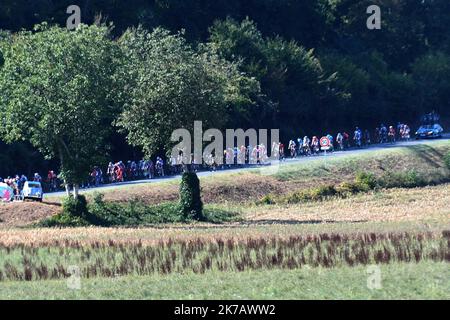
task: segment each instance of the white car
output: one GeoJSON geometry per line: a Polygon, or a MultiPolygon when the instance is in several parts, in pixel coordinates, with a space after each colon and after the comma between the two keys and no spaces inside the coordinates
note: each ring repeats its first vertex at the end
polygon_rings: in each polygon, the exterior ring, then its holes
{"type": "Polygon", "coordinates": [[[28,181],[26,181],[23,188],[22,193],[23,199],[34,199],[39,201],[42,202],[43,196],[43,191],[42,186],[40,182],[28,181]]]}

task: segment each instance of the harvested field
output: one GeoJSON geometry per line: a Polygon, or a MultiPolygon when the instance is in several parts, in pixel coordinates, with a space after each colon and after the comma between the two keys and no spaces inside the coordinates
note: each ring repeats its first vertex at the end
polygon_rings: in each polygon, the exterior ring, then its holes
{"type": "Polygon", "coordinates": [[[409,189],[392,189],[358,195],[344,199],[331,199],[326,201],[305,203],[287,206],[256,206],[245,211],[249,212],[245,216],[245,220],[256,222],[265,222],[270,221],[282,223],[288,221],[299,221],[349,222],[386,221],[410,221],[437,218],[445,219],[450,225],[450,184],[438,186],[409,189]]]}
{"type": "Polygon", "coordinates": [[[271,222],[264,223],[260,222],[256,223],[249,222],[236,224],[216,225],[197,224],[193,225],[182,225],[172,224],[167,226],[144,228],[103,228],[97,227],[60,229],[56,228],[34,229],[16,229],[0,230],[0,245],[5,247],[18,246],[43,247],[49,246],[66,247],[75,242],[81,245],[98,245],[107,244],[111,241],[118,244],[125,244],[156,245],[170,241],[193,241],[199,239],[203,241],[213,241],[217,238],[230,239],[234,241],[244,240],[248,238],[265,238],[272,237],[284,239],[294,236],[305,235],[319,235],[325,233],[332,233],[352,236],[361,234],[374,233],[410,233],[419,232],[430,233],[438,235],[450,228],[449,219],[433,219],[431,220],[394,222],[330,223],[317,221],[299,222],[286,224],[271,222]]]}

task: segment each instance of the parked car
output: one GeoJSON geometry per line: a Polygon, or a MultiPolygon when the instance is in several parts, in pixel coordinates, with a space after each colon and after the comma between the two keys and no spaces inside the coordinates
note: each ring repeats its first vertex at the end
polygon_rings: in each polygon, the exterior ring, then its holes
{"type": "Polygon", "coordinates": [[[42,202],[43,196],[43,191],[42,186],[40,182],[28,181],[26,181],[23,188],[22,193],[23,199],[34,199],[39,201],[42,202]]]}
{"type": "Polygon", "coordinates": [[[443,129],[440,125],[436,123],[437,124],[429,124],[423,125],[417,130],[416,135],[416,139],[425,138],[441,138],[444,130],[443,129]]]}

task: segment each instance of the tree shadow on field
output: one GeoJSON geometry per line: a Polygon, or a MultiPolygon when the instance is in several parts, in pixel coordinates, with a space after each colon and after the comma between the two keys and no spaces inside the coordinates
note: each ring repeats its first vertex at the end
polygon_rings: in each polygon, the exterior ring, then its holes
{"type": "MultiPolygon", "coordinates": [[[[262,219],[263,220],[246,221],[242,221],[234,223],[214,224],[206,224],[196,225],[196,224],[180,226],[170,226],[169,225],[170,229],[181,230],[204,230],[241,228],[246,227],[259,226],[282,225],[307,225],[330,224],[336,223],[343,224],[349,224],[364,223],[369,221],[367,220],[354,220],[348,221],[326,220],[303,220],[262,219]]],[[[166,225],[147,225],[144,227],[149,227],[157,229],[165,229],[169,227],[166,225]]]]}
{"type": "Polygon", "coordinates": [[[364,223],[369,221],[367,220],[342,221],[332,220],[287,220],[267,219],[261,219],[263,220],[245,221],[240,224],[245,225],[309,225],[322,224],[345,223],[351,224],[356,223],[364,223]]]}
{"type": "Polygon", "coordinates": [[[407,150],[413,154],[416,157],[422,160],[426,163],[436,168],[438,168],[442,167],[442,160],[444,156],[444,154],[443,153],[428,145],[414,145],[416,146],[411,146],[407,147],[407,150]]]}

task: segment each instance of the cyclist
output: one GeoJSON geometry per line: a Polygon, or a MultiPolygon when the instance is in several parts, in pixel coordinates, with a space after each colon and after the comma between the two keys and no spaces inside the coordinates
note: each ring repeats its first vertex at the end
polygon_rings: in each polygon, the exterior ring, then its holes
{"type": "Polygon", "coordinates": [[[362,134],[360,129],[358,128],[360,127],[356,127],[356,129],[354,133],[354,137],[353,137],[356,147],[361,148],[362,146],[362,134]]]}
{"type": "Polygon", "coordinates": [[[320,144],[319,140],[317,136],[313,136],[311,143],[311,148],[312,154],[317,155],[319,154],[320,150],[320,144]]]}
{"type": "Polygon", "coordinates": [[[340,150],[343,151],[344,149],[344,136],[340,133],[338,133],[336,137],[336,141],[338,144],[340,150]]]}
{"type": "Polygon", "coordinates": [[[327,138],[329,139],[330,143],[330,147],[329,151],[332,152],[334,151],[334,139],[332,135],[331,134],[327,134],[327,138]]]}
{"type": "Polygon", "coordinates": [[[387,128],[383,123],[380,128],[380,143],[384,143],[388,141],[388,130],[387,128]]]}
{"type": "Polygon", "coordinates": [[[163,177],[165,176],[164,171],[164,162],[162,158],[158,156],[156,162],[156,169],[159,176],[163,177]]]}
{"type": "Polygon", "coordinates": [[[410,130],[409,126],[405,124],[403,128],[402,137],[404,140],[409,141],[410,137],[410,130]]]}
{"type": "Polygon", "coordinates": [[[288,148],[290,151],[291,158],[295,158],[296,156],[296,143],[292,140],[290,140],[288,147],[288,148]]]}
{"type": "Polygon", "coordinates": [[[349,148],[350,146],[350,135],[346,132],[344,132],[343,135],[343,147],[345,148],[349,148]]]}
{"type": "Polygon", "coordinates": [[[283,143],[280,143],[279,146],[279,160],[282,161],[285,159],[284,148],[285,148],[283,143]]]}
{"type": "Polygon", "coordinates": [[[33,181],[36,182],[41,182],[42,180],[41,176],[37,173],[35,173],[34,176],[33,181]]]}
{"type": "Polygon", "coordinates": [[[390,143],[395,143],[396,139],[396,132],[394,127],[392,126],[389,127],[388,138],[390,143]]]}
{"type": "Polygon", "coordinates": [[[307,156],[311,155],[310,142],[310,140],[308,136],[305,136],[303,139],[302,145],[303,153],[306,157],[307,156]]]}

